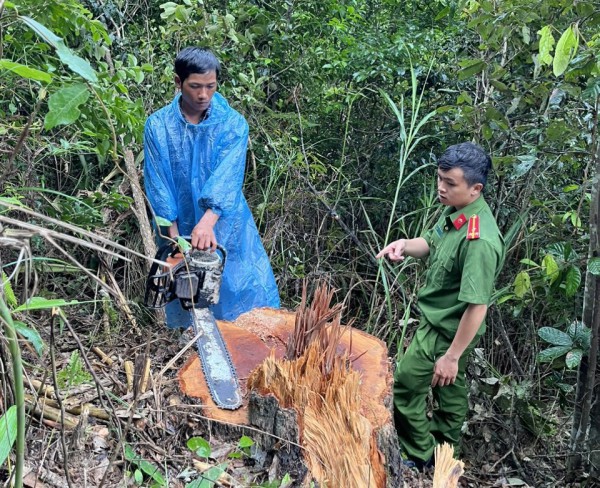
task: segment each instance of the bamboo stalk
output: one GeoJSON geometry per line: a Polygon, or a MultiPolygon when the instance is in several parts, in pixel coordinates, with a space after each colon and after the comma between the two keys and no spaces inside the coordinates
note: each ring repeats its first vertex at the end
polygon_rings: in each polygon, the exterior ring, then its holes
{"type": "Polygon", "coordinates": [[[147,389],[149,377],[150,369],[150,359],[145,355],[140,355],[135,357],[134,372],[134,386],[133,384],[134,397],[137,398],[141,394],[145,393],[147,389]]]}
{"type": "MultiPolygon", "coordinates": [[[[36,401],[32,395],[25,395],[25,402],[27,405],[29,412],[44,419],[50,420],[60,425],[61,423],[61,410],[49,405],[42,398],[42,401],[36,401]]],[[[66,429],[72,430],[76,427],[79,421],[77,417],[68,413],[65,413],[63,425],[66,429]]]]}
{"type": "MultiPolygon", "coordinates": [[[[90,416],[103,420],[110,420],[110,416],[108,412],[104,409],[96,407],[88,403],[83,403],[83,404],[66,408],[65,411],[71,414],[76,415],[80,415],[83,410],[87,408],[90,416]]],[[[58,403],[55,399],[47,398],[38,399],[38,403],[42,403],[51,407],[56,408],[60,408],[58,403]]],[[[35,401],[33,396],[25,394],[25,398],[32,403],[35,401]]],[[[70,399],[65,399],[66,402],[70,399]]]]}
{"type": "MultiPolygon", "coordinates": [[[[29,383],[24,385],[29,389],[33,388],[37,393],[50,398],[54,398],[56,397],[54,388],[52,386],[35,379],[31,379],[29,383]]],[[[84,384],[61,391],[62,395],[66,398],[70,398],[97,388],[95,384],[84,384]]],[[[101,386],[108,386],[113,382],[109,379],[100,381],[101,386]]]]}
{"type": "Polygon", "coordinates": [[[134,366],[133,362],[128,360],[124,362],[124,368],[126,376],[127,386],[127,391],[132,393],[133,389],[134,367],[134,366]]]}
{"type": "Polygon", "coordinates": [[[14,480],[16,488],[21,488],[23,484],[24,453],[25,447],[25,410],[23,380],[23,367],[22,360],[18,343],[18,339],[10,311],[2,295],[0,295],[0,315],[2,319],[12,361],[14,382],[15,397],[15,401],[17,408],[17,432],[15,448],[16,457],[15,464],[15,476],[14,480]]]}
{"type": "Polygon", "coordinates": [[[114,362],[110,357],[99,348],[97,347],[92,347],[92,351],[101,359],[103,363],[108,364],[106,365],[111,366],[115,363],[114,362]]]}

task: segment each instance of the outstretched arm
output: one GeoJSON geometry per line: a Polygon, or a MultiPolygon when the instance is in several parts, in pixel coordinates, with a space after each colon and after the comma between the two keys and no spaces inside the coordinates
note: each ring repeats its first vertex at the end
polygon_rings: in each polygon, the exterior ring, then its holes
{"type": "Polygon", "coordinates": [[[425,257],[429,255],[429,246],[427,242],[424,238],[420,237],[419,238],[409,239],[401,239],[393,242],[380,251],[376,256],[377,259],[384,257],[388,257],[392,261],[400,261],[404,260],[406,256],[421,258],[425,257]]]}

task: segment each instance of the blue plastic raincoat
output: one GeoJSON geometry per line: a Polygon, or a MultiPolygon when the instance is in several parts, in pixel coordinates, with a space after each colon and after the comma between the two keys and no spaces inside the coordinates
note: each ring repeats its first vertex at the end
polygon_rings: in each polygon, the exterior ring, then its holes
{"type": "MultiPolygon", "coordinates": [[[[199,124],[190,124],[182,115],[179,103],[180,95],[176,96],[172,103],[152,114],[146,122],[144,137],[144,169],[146,193],[155,215],[177,223],[180,235],[189,235],[208,208],[220,216],[214,229],[217,241],[227,252],[219,303],[211,308],[216,319],[233,320],[242,313],[257,307],[279,307],[280,299],[270,263],[262,244],[250,210],[242,192],[248,137],[248,125],[243,116],[231,108],[218,92],[212,98],[208,117],[199,124]]],[[[190,314],[181,309],[179,301],[167,305],[167,322],[170,327],[189,327],[190,314]]]]}

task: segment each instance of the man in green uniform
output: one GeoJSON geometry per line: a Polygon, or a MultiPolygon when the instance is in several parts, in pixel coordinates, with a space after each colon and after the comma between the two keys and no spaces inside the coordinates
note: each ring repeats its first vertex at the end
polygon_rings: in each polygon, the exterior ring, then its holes
{"type": "Polygon", "coordinates": [[[376,258],[386,257],[393,261],[401,261],[407,256],[422,258],[428,257],[428,267],[425,284],[418,292],[418,306],[421,312],[420,324],[407,350],[397,364],[394,387],[395,421],[400,443],[408,457],[420,469],[431,465],[435,444],[446,442],[457,446],[462,426],[468,409],[465,370],[467,358],[485,329],[484,321],[496,279],[503,265],[505,254],[504,241],[489,207],[482,195],[491,163],[490,157],[477,145],[467,142],[449,147],[438,160],[438,199],[446,207],[434,227],[418,238],[397,240],[380,251],[376,258]],[[427,397],[431,387],[437,406],[430,418],[427,414],[427,397]]]}

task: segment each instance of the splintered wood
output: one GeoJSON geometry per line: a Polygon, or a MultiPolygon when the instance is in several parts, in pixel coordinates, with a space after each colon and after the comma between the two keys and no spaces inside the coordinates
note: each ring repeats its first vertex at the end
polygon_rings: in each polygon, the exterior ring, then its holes
{"type": "MultiPolygon", "coordinates": [[[[287,471],[296,479],[314,479],[324,486],[377,488],[398,486],[401,464],[391,410],[393,377],[385,343],[371,335],[340,323],[341,305],[330,306],[334,291],[319,287],[309,307],[304,290],[301,305],[296,313],[283,310],[257,309],[242,315],[232,323],[221,321],[217,322],[228,348],[242,388],[243,406],[234,412],[217,408],[210,396],[197,353],[191,349],[189,359],[178,374],[180,387],[185,394],[200,400],[203,417],[242,427],[249,426],[254,429],[250,435],[258,442],[258,430],[267,434],[261,441],[264,449],[278,449],[276,440],[285,437],[280,451],[275,451],[282,477],[287,471]],[[298,459],[288,448],[295,443],[302,447],[298,453],[304,468],[294,464],[298,459]],[[277,411],[269,410],[266,405],[273,401],[281,408],[277,411]]],[[[221,423],[211,423],[212,434],[227,436],[231,427],[220,429],[221,423]]]]}
{"type": "Polygon", "coordinates": [[[340,323],[341,306],[330,307],[333,291],[318,287],[311,307],[306,306],[306,289],[303,290],[302,302],[296,314],[295,329],[288,347],[285,361],[271,356],[252,373],[248,381],[248,388],[257,390],[263,395],[274,394],[284,408],[294,408],[298,413],[298,422],[301,428],[301,438],[311,476],[324,486],[364,487],[385,485],[386,473],[381,465],[371,424],[361,413],[361,402],[359,390],[360,374],[351,368],[349,350],[338,354],[338,346],[344,330],[340,323]]]}
{"type": "Polygon", "coordinates": [[[441,445],[437,445],[434,452],[435,460],[435,468],[433,482],[433,488],[456,488],[460,477],[464,472],[464,464],[462,461],[454,459],[454,448],[445,442],[441,445]]]}

